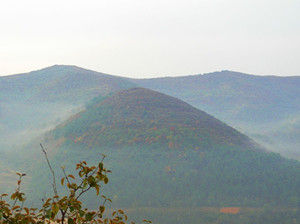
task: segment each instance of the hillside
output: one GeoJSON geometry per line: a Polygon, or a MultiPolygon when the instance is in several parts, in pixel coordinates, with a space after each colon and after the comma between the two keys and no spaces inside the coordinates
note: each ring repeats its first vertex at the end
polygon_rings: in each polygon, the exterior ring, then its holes
{"type": "MultiPolygon", "coordinates": [[[[267,152],[261,149],[246,136],[204,112],[197,109],[180,100],[151,90],[140,88],[134,88],[103,98],[96,99],[83,111],[77,114],[47,134],[44,143],[48,148],[51,159],[57,168],[63,165],[70,168],[75,161],[84,160],[95,162],[100,158],[96,155],[103,153],[108,155],[107,166],[113,170],[110,188],[108,193],[117,205],[133,208],[142,207],[172,207],[223,206],[261,206],[266,205],[299,207],[300,162],[285,159],[276,154],[267,152]]],[[[40,164],[34,170],[32,176],[34,183],[30,188],[36,196],[44,194],[48,176],[40,175],[47,172],[47,164],[40,164]]],[[[89,206],[95,206],[94,198],[89,198],[89,206]]]]}
{"type": "Polygon", "coordinates": [[[278,152],[287,157],[300,159],[299,144],[300,135],[298,134],[300,101],[299,93],[300,77],[257,76],[228,71],[217,72],[201,75],[167,78],[145,79],[130,79],[108,75],[84,69],[74,66],[55,65],[44,69],[24,74],[0,77],[0,134],[7,140],[0,142],[0,148],[14,148],[18,145],[30,142],[32,138],[41,134],[63,121],[83,108],[85,104],[98,95],[104,96],[110,93],[137,86],[144,87],[164,93],[183,100],[191,105],[212,115],[246,134],[265,147],[273,151],[278,152]]]}
{"type": "Polygon", "coordinates": [[[119,77],[109,75],[88,70],[73,66],[56,65],[29,73],[0,77],[0,134],[6,138],[6,142],[0,142],[0,146],[7,148],[15,147],[15,143],[23,144],[29,141],[34,137],[39,135],[81,109],[88,101],[95,97],[100,95],[104,96],[110,93],[135,86],[136,85],[119,77]]]}
{"type": "Polygon", "coordinates": [[[62,125],[57,127],[54,132],[54,136],[62,136],[79,144],[84,144],[96,146],[113,146],[120,145],[122,146],[140,144],[168,143],[169,147],[180,148],[189,146],[195,148],[215,147],[217,145],[223,145],[252,147],[251,140],[225,124],[204,112],[197,109],[180,100],[148,89],[138,88],[125,90],[105,99],[94,100],[93,104],[88,106],[86,110],[76,115],[62,125]]]}
{"type": "Polygon", "coordinates": [[[200,75],[150,79],[139,79],[134,81],[139,85],[165,93],[181,99],[199,108],[201,108],[209,113],[218,115],[218,117],[233,120],[237,122],[251,122],[256,123],[280,120],[292,114],[296,114],[300,107],[300,91],[299,87],[300,83],[300,77],[257,76],[241,73],[229,71],[222,71],[200,75]]]}
{"type": "Polygon", "coordinates": [[[96,96],[106,94],[117,90],[129,88],[133,86],[130,82],[120,77],[108,75],[74,66],[60,65],[56,65],[28,73],[8,76],[0,77],[0,98],[6,101],[12,99],[14,100],[28,103],[35,102],[33,103],[42,102],[60,102],[77,104],[82,102],[84,103],[96,96]]]}
{"type": "MultiPolygon", "coordinates": [[[[129,80],[140,86],[158,91],[178,98],[183,100],[199,109],[203,110],[247,134],[263,145],[274,151],[279,152],[294,159],[296,155],[300,160],[299,144],[299,140],[295,143],[290,141],[291,137],[285,138],[274,137],[283,134],[289,136],[295,136],[294,128],[289,128],[299,126],[300,94],[300,77],[257,76],[241,73],[229,71],[223,71],[199,75],[176,77],[172,77],[149,79],[143,79],[129,80]]],[[[296,135],[296,139],[300,139],[300,135],[296,135]]]]}

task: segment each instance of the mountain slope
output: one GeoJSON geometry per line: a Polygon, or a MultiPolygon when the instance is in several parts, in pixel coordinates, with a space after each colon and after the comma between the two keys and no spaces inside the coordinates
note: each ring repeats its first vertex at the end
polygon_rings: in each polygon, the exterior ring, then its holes
{"type": "Polygon", "coordinates": [[[50,67],[24,74],[0,77],[0,97],[5,100],[13,99],[17,101],[24,101],[28,103],[34,101],[35,103],[40,102],[61,102],[78,104],[79,103],[84,103],[100,94],[103,95],[117,90],[129,88],[133,86],[133,84],[123,78],[109,75],[73,66],[59,65],[55,65],[50,67]]]}
{"type": "Polygon", "coordinates": [[[137,84],[146,88],[157,90],[184,100],[193,105],[203,109],[210,113],[216,114],[218,111],[218,117],[239,121],[245,121],[258,122],[266,122],[280,119],[290,114],[296,113],[300,108],[300,88],[300,77],[253,76],[242,73],[227,71],[209,73],[207,74],[190,76],[134,80],[137,84]],[[251,118],[248,117],[251,113],[251,118]]]}
{"type": "MultiPolygon", "coordinates": [[[[227,71],[222,71],[201,75],[148,79],[129,80],[142,87],[149,88],[181,99],[200,109],[201,109],[235,127],[258,141],[272,150],[294,158],[294,154],[298,152],[298,156],[300,160],[300,157],[298,144],[293,144],[288,140],[281,139],[273,137],[277,133],[286,133],[290,126],[299,126],[300,96],[300,76],[291,77],[259,76],[249,75],[242,73],[227,71]]],[[[294,135],[294,132],[290,131],[289,135],[294,135]]]]}
{"type": "Polygon", "coordinates": [[[122,145],[138,143],[144,141],[149,142],[168,142],[175,147],[180,147],[181,144],[193,144],[193,147],[216,145],[224,145],[252,147],[250,139],[204,112],[197,109],[180,100],[148,89],[139,88],[135,88],[120,92],[99,102],[95,102],[84,111],[80,113],[60,127],[56,128],[55,135],[62,135],[79,143],[93,141],[92,145],[105,144],[113,145],[118,144],[122,145]],[[183,141],[188,137],[190,142],[183,141]],[[110,142],[106,139],[110,134],[110,142]],[[125,138],[120,138],[120,134],[125,138]],[[187,136],[191,133],[194,135],[187,136]],[[115,138],[115,141],[111,139],[115,138]]]}
{"type": "Polygon", "coordinates": [[[236,128],[254,139],[265,147],[289,157],[300,159],[299,143],[300,136],[297,131],[300,124],[299,114],[300,104],[300,77],[257,76],[228,71],[217,72],[201,75],[168,78],[142,79],[137,80],[118,77],[83,69],[75,66],[67,66],[57,65],[40,70],[24,74],[9,76],[0,78],[0,134],[5,137],[7,144],[2,142],[0,146],[10,148],[17,142],[24,143],[40,133],[52,127],[76,112],[91,99],[99,94],[103,96],[109,93],[137,86],[149,88],[182,99],[199,109],[203,110],[236,128]],[[288,136],[283,138],[275,136],[288,136]]]}
{"type": "Polygon", "coordinates": [[[112,76],[84,69],[74,66],[56,65],[43,69],[24,74],[0,77],[0,134],[6,138],[6,142],[0,142],[0,146],[5,147],[14,147],[15,143],[25,143],[33,137],[38,135],[75,113],[81,108],[90,100],[99,95],[105,96],[109,93],[136,86],[120,77],[112,76]]]}
{"type": "MultiPolygon", "coordinates": [[[[94,100],[87,108],[56,128],[48,134],[44,142],[49,149],[49,154],[56,167],[63,165],[69,167],[77,161],[84,160],[95,162],[99,159],[97,155],[103,153],[108,155],[107,165],[113,172],[109,192],[115,203],[120,206],[133,207],[147,206],[154,207],[231,206],[261,206],[266,205],[299,207],[300,197],[300,163],[282,158],[277,154],[266,152],[254,144],[249,138],[209,115],[175,98],[153,91],[141,88],[136,88],[123,91],[103,99],[94,100]]],[[[46,191],[43,187],[48,177],[40,174],[47,172],[46,164],[34,169],[32,188],[36,196],[46,191]]],[[[89,198],[88,203],[93,207],[96,203],[93,198],[89,198]]]]}

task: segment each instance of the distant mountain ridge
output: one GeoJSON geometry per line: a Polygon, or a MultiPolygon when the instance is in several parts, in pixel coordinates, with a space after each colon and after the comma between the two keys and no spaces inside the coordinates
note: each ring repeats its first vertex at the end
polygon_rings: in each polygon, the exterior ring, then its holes
{"type": "Polygon", "coordinates": [[[241,131],[254,139],[266,147],[287,156],[300,159],[300,141],[289,139],[300,139],[297,128],[300,124],[299,114],[300,108],[300,76],[287,77],[269,76],[257,76],[241,73],[229,71],[223,71],[199,75],[176,77],[172,77],[149,79],[142,79],[130,80],[142,87],[149,88],[178,98],[187,102],[196,107],[205,111],[241,131]],[[279,136],[288,136],[286,138],[279,136]]]}
{"type": "Polygon", "coordinates": [[[73,66],[56,65],[47,68],[23,74],[0,77],[0,134],[6,138],[6,142],[0,142],[0,147],[5,148],[17,147],[14,144],[24,144],[31,138],[36,136],[77,112],[81,108],[88,102],[96,96],[109,94],[109,93],[136,86],[136,85],[122,78],[88,70],[73,66]]]}
{"type": "Polygon", "coordinates": [[[23,74],[14,75],[10,76],[0,77],[0,95],[4,100],[6,96],[9,98],[14,97],[17,99],[21,97],[25,100],[30,102],[31,100],[48,101],[65,101],[68,103],[72,102],[76,103],[81,102],[85,102],[101,94],[106,94],[121,89],[135,86],[123,78],[80,68],[76,66],[55,65],[43,69],[23,74]]]}
{"type": "Polygon", "coordinates": [[[286,116],[291,112],[294,113],[300,109],[300,87],[300,76],[289,77],[267,76],[255,76],[237,72],[226,71],[216,72],[200,75],[146,79],[138,79],[134,80],[138,85],[168,94],[184,100],[198,108],[202,108],[209,113],[216,114],[221,118],[225,117],[239,121],[243,121],[251,119],[250,122],[267,122],[271,120],[276,120],[286,116]],[[270,110],[271,106],[275,111],[270,110]],[[270,113],[264,113],[268,111],[270,113]]]}
{"type": "MultiPolygon", "coordinates": [[[[38,133],[42,130],[48,129],[59,123],[70,115],[79,111],[85,104],[98,95],[104,96],[117,91],[134,87],[144,87],[170,95],[182,100],[210,114],[243,132],[254,139],[265,147],[289,157],[300,159],[299,143],[300,136],[297,131],[300,124],[299,112],[300,108],[300,77],[255,76],[237,72],[225,71],[211,73],[200,75],[146,79],[132,79],[108,75],[80,68],[75,66],[56,65],[44,69],[24,74],[0,77],[0,132],[8,140],[18,133],[20,143],[25,139],[29,139],[32,135],[27,135],[28,131],[38,133]]],[[[12,144],[5,144],[6,148],[12,144]]]]}

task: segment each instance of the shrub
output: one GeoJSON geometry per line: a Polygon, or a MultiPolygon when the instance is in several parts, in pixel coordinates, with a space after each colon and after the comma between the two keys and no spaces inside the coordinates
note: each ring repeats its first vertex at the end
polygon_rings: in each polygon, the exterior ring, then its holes
{"type": "MultiPolygon", "coordinates": [[[[61,195],[57,192],[56,179],[55,174],[48,159],[46,151],[41,144],[41,146],[53,178],[52,187],[54,195],[50,198],[43,200],[43,204],[41,208],[29,208],[24,206],[25,199],[25,195],[21,190],[22,179],[27,175],[23,173],[16,173],[19,177],[15,191],[8,199],[8,194],[4,194],[0,195],[0,224],[27,224],[32,223],[36,224],[49,223],[74,224],[93,223],[116,224],[122,224],[129,223],[127,216],[124,211],[120,209],[112,211],[110,215],[106,211],[106,203],[112,201],[101,193],[101,187],[109,182],[108,175],[111,171],[105,168],[103,162],[106,156],[102,154],[102,158],[97,166],[89,166],[85,161],[79,162],[76,166],[77,177],[66,173],[65,169],[62,167],[64,175],[61,179],[61,185],[65,186],[67,193],[61,195]],[[102,202],[97,210],[90,210],[84,207],[80,198],[92,189],[94,189],[98,197],[102,198],[102,202]]],[[[144,223],[151,223],[151,221],[143,220],[144,223]]]]}

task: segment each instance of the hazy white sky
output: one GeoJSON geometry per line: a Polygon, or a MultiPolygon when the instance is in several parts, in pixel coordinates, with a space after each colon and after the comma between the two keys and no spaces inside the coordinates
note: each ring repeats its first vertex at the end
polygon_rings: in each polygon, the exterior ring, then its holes
{"type": "Polygon", "coordinates": [[[300,0],[80,0],[0,0],[0,75],[6,75],[34,70],[56,64],[70,64],[112,74],[133,77],[152,77],[170,75],[184,75],[210,72],[218,70],[232,70],[255,74],[274,75],[300,75],[300,0]]]}

